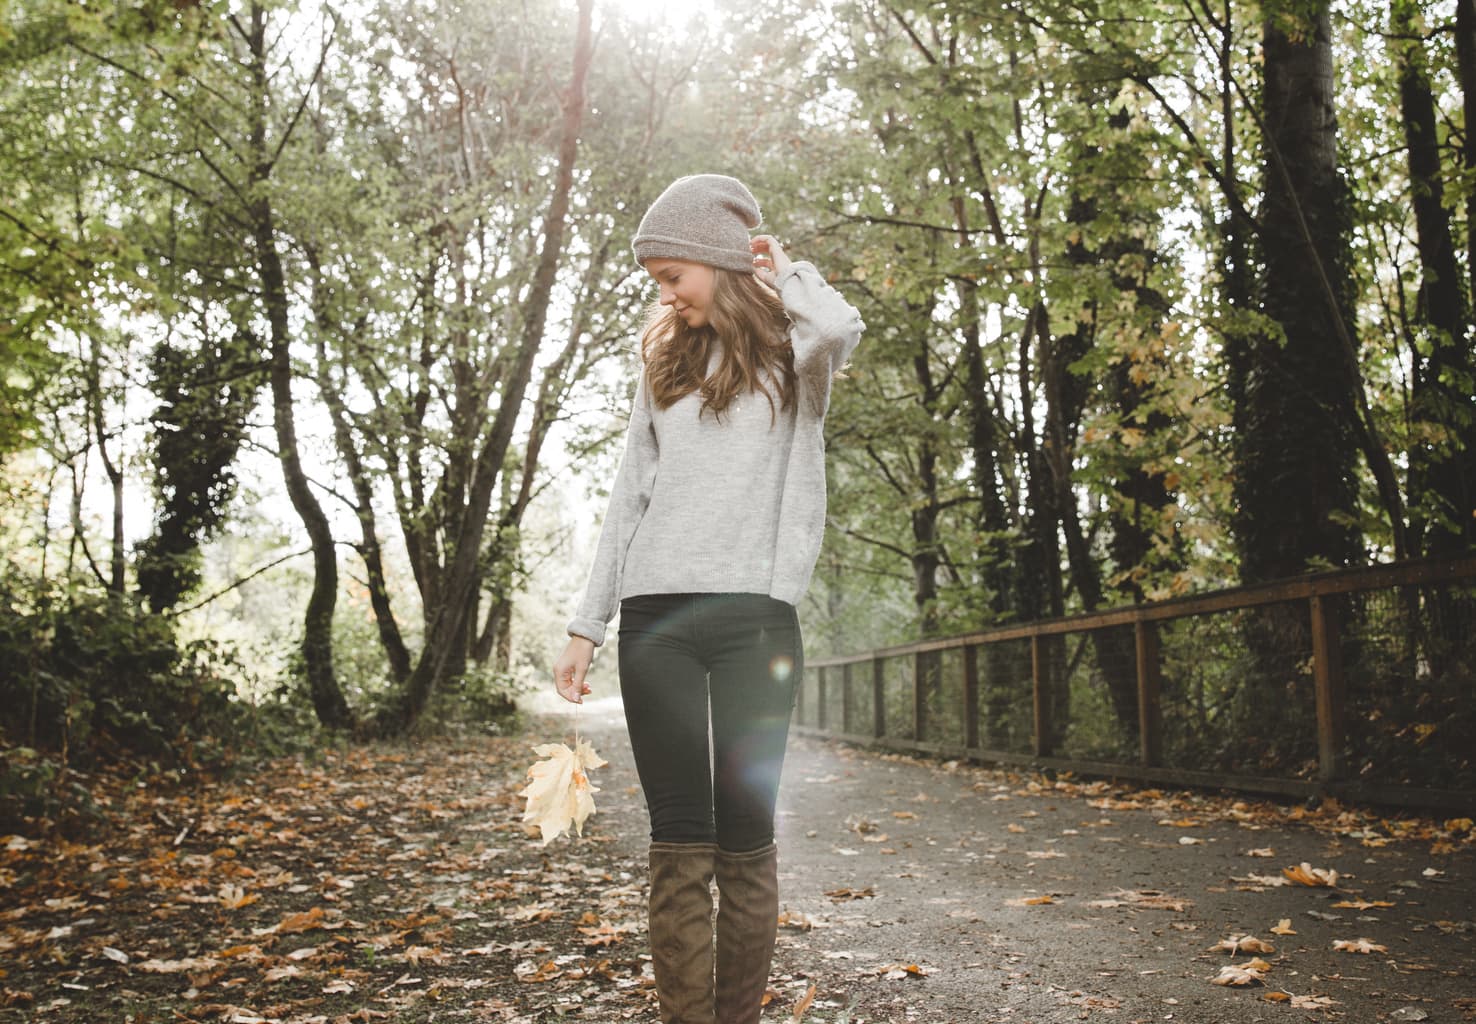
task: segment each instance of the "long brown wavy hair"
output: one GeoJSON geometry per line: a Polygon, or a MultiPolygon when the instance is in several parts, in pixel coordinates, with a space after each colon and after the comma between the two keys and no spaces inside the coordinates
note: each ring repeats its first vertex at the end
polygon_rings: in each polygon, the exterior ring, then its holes
{"type": "Polygon", "coordinates": [[[711,411],[718,420],[736,397],[754,390],[762,392],[770,402],[771,417],[794,404],[796,385],[793,350],[787,335],[788,321],[779,295],[751,274],[714,267],[715,281],[705,326],[692,329],[672,309],[655,304],[649,312],[641,343],[647,386],[657,407],[664,410],[695,390],[702,396],[702,414],[711,411]],[[706,374],[713,345],[721,342],[722,355],[715,373],[706,374]]]}

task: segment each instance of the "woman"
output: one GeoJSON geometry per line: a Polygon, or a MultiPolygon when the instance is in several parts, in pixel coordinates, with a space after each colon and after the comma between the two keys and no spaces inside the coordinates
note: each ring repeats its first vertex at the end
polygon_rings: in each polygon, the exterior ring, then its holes
{"type": "Polygon", "coordinates": [[[863,326],[856,311],[807,263],[791,262],[773,236],[747,234],[761,219],[750,190],[733,177],[707,174],[679,178],[649,207],[633,240],[634,256],[659,286],[659,302],[642,333],[642,366],[625,446],[587,588],[554,671],[558,693],[576,703],[589,691],[584,677],[618,603],[620,611],[619,678],[630,738],[651,819],[649,933],[662,1021],[740,1024],[758,1021],[776,935],[778,902],[774,810],[791,710],[802,669],[802,647],[795,607],[808,585],[821,546],[825,506],[823,424],[833,376],[855,349],[863,326]],[[714,935],[711,882],[719,892],[714,935]]]}

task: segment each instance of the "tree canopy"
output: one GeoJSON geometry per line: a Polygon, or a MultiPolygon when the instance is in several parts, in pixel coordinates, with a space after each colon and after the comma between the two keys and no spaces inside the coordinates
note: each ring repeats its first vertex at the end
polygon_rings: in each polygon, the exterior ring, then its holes
{"type": "Polygon", "coordinates": [[[189,644],[251,634],[249,614],[210,610],[276,579],[293,651],[257,690],[301,698],[323,724],[400,732],[448,699],[506,701],[517,679],[539,675],[581,579],[574,542],[596,526],[633,381],[642,306],[653,298],[628,249],[644,206],[676,175],[711,170],[743,177],[791,254],[817,264],[861,311],[868,329],[829,416],[830,530],[804,614],[814,649],[836,651],[1372,561],[1476,552],[1476,137],[1476,18],[1472,0],[1148,0],[957,2],[792,0],[659,17],[592,0],[470,4],[105,3],[23,0],[0,23],[0,296],[0,460],[8,740],[64,745],[84,707],[97,728],[151,713],[148,694],[185,660],[206,677],[189,644]],[[101,617],[139,640],[139,690],[111,698],[63,640],[101,617]]]}

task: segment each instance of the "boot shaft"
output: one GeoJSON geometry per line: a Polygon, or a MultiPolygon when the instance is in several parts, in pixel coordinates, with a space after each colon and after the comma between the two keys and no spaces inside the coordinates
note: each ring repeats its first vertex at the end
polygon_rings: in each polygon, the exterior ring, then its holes
{"type": "Polygon", "coordinates": [[[718,1024],[758,1024],[777,935],[778,901],[777,848],[772,844],[755,851],[734,854],[719,850],[714,863],[719,896],[716,932],[716,1007],[718,1024]]]}
{"type": "Polygon", "coordinates": [[[715,1024],[713,899],[711,886],[715,876],[716,847],[712,844],[651,843],[649,854],[650,892],[648,904],[648,930],[662,1024],[715,1024]]]}

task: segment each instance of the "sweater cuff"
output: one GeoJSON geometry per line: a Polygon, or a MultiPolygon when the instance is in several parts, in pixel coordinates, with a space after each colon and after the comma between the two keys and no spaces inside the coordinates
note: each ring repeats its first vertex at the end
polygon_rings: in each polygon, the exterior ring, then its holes
{"type": "Polygon", "coordinates": [[[576,617],[569,622],[566,632],[571,636],[578,636],[588,639],[598,647],[603,644],[606,633],[606,623],[590,618],[576,617]]]}
{"type": "Polygon", "coordinates": [[[813,270],[818,276],[818,271],[810,261],[792,261],[786,269],[776,276],[774,286],[775,291],[782,292],[783,286],[792,278],[799,275],[804,269],[813,270]]]}

